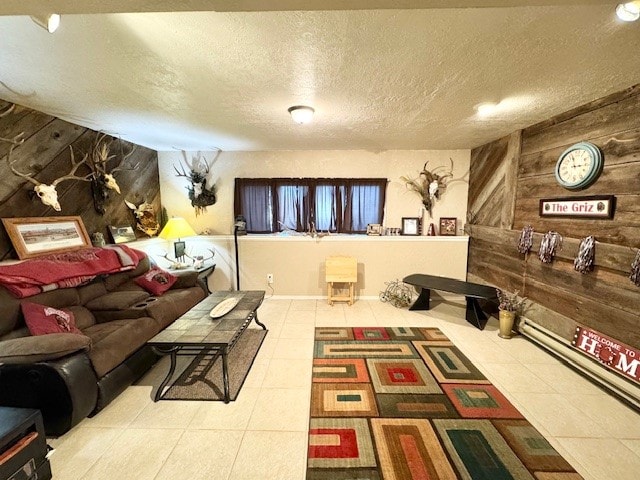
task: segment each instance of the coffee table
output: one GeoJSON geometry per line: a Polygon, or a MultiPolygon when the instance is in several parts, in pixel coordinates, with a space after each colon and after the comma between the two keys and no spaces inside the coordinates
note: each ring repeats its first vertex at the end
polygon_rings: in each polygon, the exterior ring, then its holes
{"type": "Polygon", "coordinates": [[[215,361],[222,356],[222,364],[224,391],[224,402],[229,403],[229,384],[227,360],[228,354],[253,320],[266,331],[266,326],[258,320],[257,311],[264,298],[265,291],[238,291],[234,292],[214,292],[199,303],[147,342],[157,354],[170,355],[170,366],[169,371],[157,390],[154,398],[156,402],[161,399],[165,389],[175,371],[177,356],[192,356],[200,354],[211,355],[215,361]],[[213,320],[209,315],[211,309],[224,300],[233,297],[240,297],[240,301],[235,308],[222,317],[213,320]]]}

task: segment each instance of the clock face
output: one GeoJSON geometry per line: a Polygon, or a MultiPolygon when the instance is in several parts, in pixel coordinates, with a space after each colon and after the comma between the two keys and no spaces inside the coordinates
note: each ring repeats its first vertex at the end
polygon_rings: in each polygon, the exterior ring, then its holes
{"type": "Polygon", "coordinates": [[[557,161],[555,173],[557,181],[564,187],[568,189],[574,189],[585,188],[594,182],[600,172],[602,164],[602,156],[600,150],[594,145],[586,142],[582,142],[572,146],[562,153],[557,161]]]}

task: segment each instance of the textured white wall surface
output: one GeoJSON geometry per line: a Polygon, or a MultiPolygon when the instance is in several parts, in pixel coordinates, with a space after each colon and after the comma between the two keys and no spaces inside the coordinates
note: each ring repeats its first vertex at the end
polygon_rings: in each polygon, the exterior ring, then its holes
{"type": "Polygon", "coordinates": [[[339,151],[224,152],[217,155],[211,151],[201,153],[212,164],[209,179],[215,183],[218,197],[216,204],[207,208],[207,212],[197,217],[186,194],[187,179],[176,176],[174,168],[184,162],[185,155],[189,162],[197,152],[158,152],[162,203],[170,216],[185,217],[199,234],[208,228],[211,234],[229,234],[233,232],[233,200],[234,178],[311,177],[372,177],[388,179],[384,227],[401,227],[401,217],[416,217],[424,215],[427,223],[434,222],[437,227],[439,217],[456,217],[460,228],[465,223],[467,208],[468,178],[470,150],[426,151],[386,151],[378,153],[366,151],[339,151]],[[428,170],[436,168],[441,172],[449,169],[452,160],[455,181],[451,182],[432,210],[432,220],[423,212],[422,203],[417,195],[406,188],[400,177],[405,176],[416,177],[426,161],[428,170]]]}

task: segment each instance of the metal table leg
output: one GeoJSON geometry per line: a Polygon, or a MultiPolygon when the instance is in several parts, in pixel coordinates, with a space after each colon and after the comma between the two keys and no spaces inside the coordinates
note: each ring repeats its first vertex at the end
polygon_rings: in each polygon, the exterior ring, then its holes
{"type": "Polygon", "coordinates": [[[154,397],[154,402],[159,401],[162,395],[164,388],[166,387],[174,373],[175,373],[177,352],[181,349],[178,345],[167,349],[163,349],[158,347],[152,347],[155,352],[161,355],[165,355],[170,354],[170,366],[169,371],[164,379],[161,383],[154,397]]]}

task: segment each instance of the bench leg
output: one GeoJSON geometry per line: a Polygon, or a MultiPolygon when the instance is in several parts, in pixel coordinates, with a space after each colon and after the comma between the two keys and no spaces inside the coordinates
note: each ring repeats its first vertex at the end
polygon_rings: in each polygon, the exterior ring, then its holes
{"type": "Polygon", "coordinates": [[[485,328],[488,318],[481,308],[476,298],[470,297],[466,297],[466,320],[473,325],[482,331],[485,328]]]}
{"type": "Polygon", "coordinates": [[[414,303],[408,310],[430,310],[430,289],[425,288],[421,288],[420,294],[414,303]]]}

